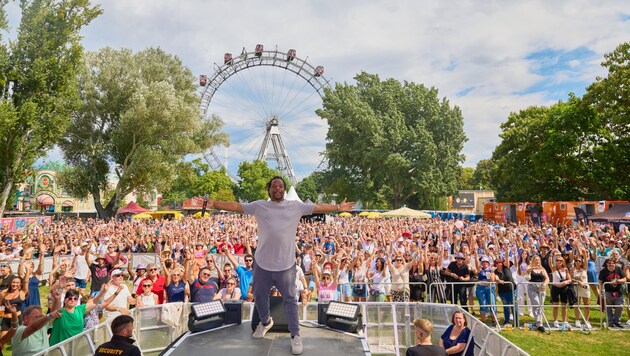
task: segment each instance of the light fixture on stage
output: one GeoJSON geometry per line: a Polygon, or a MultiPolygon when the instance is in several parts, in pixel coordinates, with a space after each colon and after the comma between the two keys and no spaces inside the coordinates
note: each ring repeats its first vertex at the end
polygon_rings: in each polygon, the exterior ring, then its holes
{"type": "Polygon", "coordinates": [[[190,331],[194,333],[196,332],[213,329],[223,325],[226,310],[221,300],[213,300],[215,301],[193,304],[191,306],[191,312],[189,316],[188,327],[190,331]]]}
{"type": "Polygon", "coordinates": [[[357,304],[346,303],[331,301],[328,305],[326,312],[326,325],[331,328],[342,331],[356,333],[362,328],[362,316],[360,312],[360,306],[357,304]]]}

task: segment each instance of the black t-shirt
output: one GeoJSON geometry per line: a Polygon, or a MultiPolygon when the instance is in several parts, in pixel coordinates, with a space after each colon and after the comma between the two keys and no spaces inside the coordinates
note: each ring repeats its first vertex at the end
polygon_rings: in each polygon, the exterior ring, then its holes
{"type": "Polygon", "coordinates": [[[502,293],[511,292],[514,288],[512,283],[514,283],[512,276],[511,270],[503,265],[503,269],[500,273],[498,268],[494,270],[495,275],[501,280],[505,281],[507,283],[503,284],[497,284],[497,288],[499,293],[502,293]]]}
{"type": "Polygon", "coordinates": [[[616,287],[611,284],[606,284],[606,282],[611,282],[615,279],[619,279],[624,277],[623,270],[616,266],[615,266],[614,270],[610,271],[605,267],[600,271],[598,280],[604,282],[604,288],[606,292],[615,292],[619,293],[621,289],[621,283],[617,283],[616,287]]]}
{"type": "Polygon", "coordinates": [[[551,252],[546,253],[548,254],[542,255],[542,253],[540,257],[541,259],[541,265],[546,271],[548,275],[551,275],[552,271],[550,266],[549,265],[549,259],[548,259],[551,253],[551,252]]]}
{"type": "Polygon", "coordinates": [[[447,355],[444,348],[437,345],[419,345],[412,347],[408,348],[406,352],[406,356],[443,356],[447,355]]]}
{"type": "MultiPolygon", "coordinates": [[[[455,274],[460,277],[466,277],[470,275],[470,271],[467,265],[468,264],[462,263],[461,267],[458,267],[456,261],[453,261],[448,265],[447,270],[455,274]]],[[[459,280],[454,278],[449,275],[449,277],[448,275],[450,281],[461,281],[459,280]]]]}
{"type": "Polygon", "coordinates": [[[108,263],[104,264],[101,268],[97,263],[93,263],[89,266],[91,273],[91,277],[92,281],[90,289],[92,292],[100,290],[101,286],[109,281],[110,277],[109,273],[112,269],[112,265],[108,263]]]}
{"type": "Polygon", "coordinates": [[[12,280],[17,277],[13,274],[10,274],[5,278],[0,281],[0,291],[3,291],[8,289],[9,288],[12,281],[12,280]]]}

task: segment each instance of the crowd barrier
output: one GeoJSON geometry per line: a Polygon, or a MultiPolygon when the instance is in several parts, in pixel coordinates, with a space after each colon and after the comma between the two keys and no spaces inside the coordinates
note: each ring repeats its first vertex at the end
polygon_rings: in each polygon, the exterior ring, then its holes
{"type": "MultiPolygon", "coordinates": [[[[451,324],[451,316],[456,311],[463,311],[458,306],[428,303],[373,303],[359,302],[363,318],[363,334],[367,341],[371,354],[404,356],[407,348],[417,345],[412,320],[423,318],[431,320],[434,326],[432,341],[438,345],[440,336],[451,324]]],[[[135,320],[134,327],[134,337],[144,356],[157,355],[188,330],[187,326],[190,304],[183,304],[180,321],[173,326],[171,317],[169,324],[165,323],[164,313],[169,304],[157,306],[147,307],[131,310],[135,320]]],[[[529,355],[495,331],[465,312],[472,337],[467,347],[472,347],[475,355],[506,356],[529,355]]],[[[111,338],[111,332],[107,323],[102,323],[95,327],[35,355],[40,356],[64,356],[93,354],[97,347],[111,338]]],[[[318,319],[318,303],[309,303],[299,308],[300,323],[315,323],[318,319]]],[[[251,321],[254,310],[253,303],[245,302],[242,309],[242,321],[251,321]]]]}

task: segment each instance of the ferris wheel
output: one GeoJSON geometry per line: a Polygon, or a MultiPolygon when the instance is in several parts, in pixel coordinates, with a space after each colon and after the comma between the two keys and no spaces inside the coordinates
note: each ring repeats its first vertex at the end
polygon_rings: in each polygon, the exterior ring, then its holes
{"type": "Polygon", "coordinates": [[[230,137],[230,146],[225,148],[223,159],[219,147],[212,148],[204,154],[204,158],[211,168],[216,170],[225,167],[231,179],[236,182],[237,164],[227,163],[257,160],[271,162],[270,166],[288,178],[292,185],[297,184],[297,175],[306,176],[321,164],[327,129],[327,123],[315,114],[315,110],[321,107],[324,88],[329,87],[329,81],[323,76],[325,67],[308,64],[307,59],[299,58],[295,49],[284,52],[278,50],[268,51],[259,43],[251,53],[244,48],[239,56],[225,52],[223,66],[215,63],[213,75],[199,75],[199,84],[201,88],[201,114],[205,117],[216,114],[224,121],[223,131],[230,137]]]}

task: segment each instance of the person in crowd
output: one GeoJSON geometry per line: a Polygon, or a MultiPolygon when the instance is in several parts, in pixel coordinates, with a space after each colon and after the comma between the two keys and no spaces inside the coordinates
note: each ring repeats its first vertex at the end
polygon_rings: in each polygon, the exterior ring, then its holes
{"type": "Polygon", "coordinates": [[[111,242],[107,246],[107,252],[103,255],[105,258],[106,264],[109,264],[113,266],[113,268],[118,268],[128,262],[127,258],[121,254],[123,250],[113,242],[109,241],[111,242]]]}
{"type": "Polygon", "coordinates": [[[292,340],[291,345],[293,354],[302,354],[303,347],[299,331],[298,309],[295,294],[295,237],[300,219],[304,215],[337,211],[349,211],[353,209],[354,203],[344,201],[339,205],[305,203],[297,201],[288,201],[284,199],[286,185],[282,177],[276,176],[267,183],[267,191],[271,200],[261,200],[251,203],[225,202],[216,202],[209,199],[208,207],[243,213],[255,216],[258,226],[259,238],[254,269],[254,291],[256,307],[261,321],[253,334],[253,338],[263,338],[265,334],[273,325],[269,310],[269,291],[274,283],[283,297],[285,312],[288,322],[292,340]]]}
{"type": "Polygon", "coordinates": [[[366,250],[363,253],[359,252],[353,260],[349,267],[349,268],[352,273],[352,281],[353,285],[352,296],[354,302],[360,301],[364,302],[367,298],[367,273],[369,266],[369,262],[370,252],[366,250]]]}
{"type": "Polygon", "coordinates": [[[570,288],[575,288],[578,301],[578,305],[574,307],[575,325],[577,329],[581,328],[580,305],[582,309],[585,323],[587,328],[591,330],[590,317],[590,288],[589,290],[587,271],[589,254],[587,250],[581,247],[578,247],[578,253],[574,261],[575,261],[574,266],[571,272],[571,277],[574,284],[574,286],[570,288]]]}
{"type": "MultiPolygon", "coordinates": [[[[84,321],[84,330],[87,330],[98,325],[100,322],[100,317],[106,309],[109,304],[116,298],[117,294],[111,294],[106,299],[104,294],[98,294],[103,298],[102,302],[98,299],[94,298],[94,303],[97,306],[89,312],[85,314],[84,321]]],[[[119,285],[117,289],[118,294],[122,289],[123,285],[119,285]]],[[[108,290],[110,286],[108,282],[105,286],[105,290],[108,290]]],[[[93,297],[89,297],[88,300],[91,298],[93,297]]]]}
{"type": "MultiPolygon", "coordinates": [[[[26,257],[26,253],[20,258],[20,262],[18,268],[18,276],[24,281],[26,281],[28,290],[27,297],[22,306],[21,311],[23,312],[25,308],[31,305],[41,305],[39,286],[40,282],[44,279],[43,275],[44,261],[44,253],[40,253],[38,265],[36,269],[33,261],[25,261],[26,257]]],[[[40,251],[44,251],[44,245],[40,244],[40,251]]]]}
{"type": "MultiPolygon", "coordinates": [[[[101,289],[96,297],[88,300],[87,304],[80,304],[80,295],[78,291],[74,290],[70,290],[66,292],[61,311],[61,316],[53,321],[53,325],[50,340],[51,346],[55,345],[84,331],[84,316],[97,306],[98,301],[101,300],[106,291],[106,284],[101,284],[101,289]]],[[[57,309],[61,303],[60,296],[56,295],[53,310],[57,309]]]]}
{"type": "Polygon", "coordinates": [[[503,305],[504,317],[504,325],[510,325],[513,321],[511,311],[512,311],[514,302],[514,291],[515,285],[513,277],[507,261],[499,259],[494,261],[495,268],[494,273],[496,277],[497,287],[497,291],[503,305]]]}
{"type": "Polygon", "coordinates": [[[431,335],[433,331],[433,325],[428,319],[415,319],[413,323],[415,330],[416,342],[416,346],[411,347],[406,350],[406,356],[446,356],[447,354],[443,346],[433,345],[431,339],[431,335]]]}
{"type": "Polygon", "coordinates": [[[226,262],[223,266],[223,271],[222,275],[218,284],[219,288],[225,287],[228,278],[233,278],[237,280],[238,280],[238,276],[234,270],[232,264],[228,262],[226,262]]]}
{"type": "Polygon", "coordinates": [[[208,267],[201,268],[197,278],[193,278],[192,272],[193,266],[196,262],[193,260],[186,261],[187,265],[186,272],[187,280],[190,286],[190,301],[194,303],[199,302],[208,302],[213,300],[215,295],[219,290],[218,285],[212,280],[210,271],[208,267]]]}
{"type": "Polygon", "coordinates": [[[95,356],[109,356],[113,355],[120,356],[141,356],[142,354],[139,348],[134,345],[135,341],[132,337],[134,328],[133,325],[134,320],[131,316],[125,315],[120,315],[113,320],[111,324],[111,328],[113,336],[111,340],[101,345],[96,349],[95,356]]]}
{"type": "Polygon", "coordinates": [[[121,314],[125,315],[129,314],[129,304],[135,304],[135,299],[132,295],[127,285],[123,283],[123,275],[121,269],[114,269],[111,274],[111,282],[107,289],[104,297],[107,301],[112,295],[114,298],[107,306],[101,306],[105,312],[106,320],[109,322],[121,314]]]}
{"type": "MultiPolygon", "coordinates": [[[[215,255],[218,254],[218,250],[214,252],[216,253],[208,253],[205,258],[206,263],[206,267],[210,270],[211,274],[211,275],[210,279],[215,283],[220,286],[221,281],[223,278],[223,274],[221,269],[217,263],[216,262],[215,255]]],[[[194,271],[192,271],[193,273],[194,275],[194,271]]]]}
{"type": "Polygon", "coordinates": [[[315,282],[317,286],[318,298],[318,302],[327,302],[337,300],[337,281],[338,269],[336,268],[333,269],[333,264],[330,262],[326,262],[323,266],[322,270],[317,269],[315,272],[315,282]]]}
{"type": "MultiPolygon", "coordinates": [[[[457,310],[452,316],[451,320],[452,324],[444,331],[440,338],[439,345],[445,349],[447,355],[459,356],[464,355],[465,350],[468,343],[471,331],[467,326],[467,322],[463,312],[457,310]]],[[[470,345],[469,348],[474,346],[470,345]]]]}
{"type": "Polygon", "coordinates": [[[529,250],[523,249],[519,255],[517,263],[517,272],[516,276],[517,290],[517,300],[519,316],[524,316],[525,305],[525,301],[527,298],[527,304],[528,316],[533,316],[532,302],[527,292],[527,275],[527,269],[530,263],[530,255],[529,250]]]}
{"type": "Polygon", "coordinates": [[[401,251],[401,254],[395,254],[393,258],[394,262],[392,265],[391,259],[386,259],[391,278],[391,284],[392,302],[408,302],[410,297],[409,278],[409,272],[412,267],[417,261],[413,261],[406,262],[402,254],[405,253],[401,251]]]}
{"type": "Polygon", "coordinates": [[[0,336],[0,355],[2,355],[2,350],[7,342],[11,340],[19,326],[20,322],[18,318],[18,310],[14,304],[10,304],[9,300],[5,300],[3,305],[4,309],[5,315],[10,315],[11,318],[4,317],[3,322],[6,320],[10,326],[9,330],[5,333],[0,336]]]}
{"type": "Polygon", "coordinates": [[[389,270],[385,266],[385,258],[380,257],[376,259],[374,271],[369,271],[367,275],[368,279],[371,283],[368,294],[369,294],[368,301],[383,302],[385,301],[385,296],[386,292],[385,287],[386,280],[389,280],[389,270]]]}
{"type": "Polygon", "coordinates": [[[49,340],[46,327],[45,326],[61,316],[61,312],[57,310],[45,315],[42,314],[42,308],[37,305],[31,305],[26,308],[23,313],[23,324],[17,328],[11,340],[12,350],[13,355],[28,356],[32,356],[48,348],[49,348],[49,340]]]}
{"type": "MultiPolygon", "coordinates": [[[[131,290],[133,292],[132,295],[135,299],[135,291],[138,290],[142,281],[146,276],[146,267],[143,263],[138,263],[134,273],[131,263],[127,263],[127,270],[129,277],[133,284],[131,290]]],[[[132,260],[131,253],[128,253],[127,257],[130,262],[132,260]]]]}
{"type": "Polygon", "coordinates": [[[531,258],[531,262],[527,269],[527,273],[529,277],[529,284],[527,284],[527,292],[532,303],[534,320],[538,331],[544,332],[545,330],[542,323],[543,314],[544,310],[543,307],[545,299],[546,287],[549,283],[549,278],[546,271],[542,265],[540,255],[535,255],[531,258]]]}
{"type": "Polygon", "coordinates": [[[148,306],[153,306],[158,305],[159,299],[157,295],[152,292],[153,282],[147,278],[143,280],[141,285],[142,287],[143,293],[136,296],[136,307],[140,308],[148,306]]]}
{"type": "Polygon", "coordinates": [[[562,256],[560,252],[556,251],[553,255],[549,257],[550,261],[549,263],[552,267],[552,275],[551,298],[553,305],[553,310],[552,310],[554,322],[553,323],[555,328],[560,328],[560,323],[558,320],[558,309],[561,302],[562,314],[562,322],[565,328],[570,329],[570,324],[566,321],[567,314],[568,292],[569,287],[571,284],[571,276],[565,260],[562,256]]]}
{"type": "MultiPolygon", "coordinates": [[[[141,288],[135,291],[136,296],[144,293],[144,288],[142,288],[142,284],[147,279],[151,281],[152,287],[152,292],[158,296],[158,304],[164,304],[164,292],[166,285],[166,279],[163,274],[162,276],[159,272],[158,266],[154,263],[147,264],[147,276],[142,281],[140,285],[141,288]]],[[[194,261],[195,260],[189,260],[194,261]]]]}
{"type": "Polygon", "coordinates": [[[464,310],[468,311],[467,303],[468,299],[467,294],[466,284],[460,283],[463,282],[470,281],[470,271],[468,267],[465,263],[465,257],[462,252],[455,253],[455,261],[450,263],[444,273],[446,276],[448,282],[453,283],[452,287],[451,302],[453,304],[457,304],[458,299],[464,310]]]}
{"type": "Polygon", "coordinates": [[[12,279],[17,277],[17,276],[13,274],[11,266],[8,264],[3,264],[1,265],[0,266],[0,292],[8,289],[11,284],[12,279]]]}
{"type": "MultiPolygon", "coordinates": [[[[250,245],[249,238],[247,238],[244,245],[246,253],[243,259],[245,264],[244,265],[240,265],[232,253],[228,250],[225,251],[225,254],[230,262],[231,262],[232,266],[236,266],[235,271],[238,276],[239,290],[243,291],[248,289],[252,279],[253,275],[253,271],[254,257],[251,253],[251,249],[250,245]]],[[[242,294],[241,298],[247,301],[247,296],[242,294]]]]}
{"type": "Polygon", "coordinates": [[[478,271],[477,278],[479,282],[476,287],[476,296],[479,302],[480,316],[480,320],[485,323],[487,315],[492,316],[491,317],[497,325],[499,320],[496,320],[495,306],[496,302],[494,284],[497,280],[493,271],[490,267],[490,261],[488,257],[485,256],[481,258],[480,265],[477,266],[478,271]]]}
{"type": "MultiPolygon", "coordinates": [[[[117,259],[113,261],[113,264],[107,263],[105,257],[101,255],[97,256],[96,260],[97,261],[93,262],[90,257],[90,253],[86,251],[85,256],[86,263],[88,264],[90,270],[90,274],[92,282],[90,286],[90,295],[95,296],[99,292],[102,285],[109,282],[110,276],[111,271],[114,269],[114,265],[117,265],[119,260],[117,259]]],[[[119,258],[121,254],[120,250],[117,254],[119,258]]]]}
{"type": "Polygon", "coordinates": [[[428,244],[425,245],[424,256],[425,266],[424,271],[431,298],[430,302],[435,303],[446,303],[446,297],[445,286],[441,279],[442,275],[441,268],[438,264],[438,255],[435,253],[428,253],[428,244]]]}
{"type": "Polygon", "coordinates": [[[214,301],[219,299],[223,301],[234,300],[239,300],[241,297],[241,289],[236,286],[237,283],[235,278],[231,277],[226,281],[225,287],[220,290],[214,296],[214,301]]]}
{"type": "Polygon", "coordinates": [[[338,269],[337,286],[337,293],[339,297],[340,301],[346,302],[350,302],[352,295],[352,289],[350,283],[350,264],[348,258],[343,250],[338,253],[342,256],[340,260],[340,264],[338,269]]]}
{"type": "Polygon", "coordinates": [[[410,271],[409,269],[409,275],[410,295],[409,300],[412,302],[424,302],[425,298],[426,288],[424,270],[424,266],[423,255],[420,251],[416,251],[415,256],[410,260],[413,261],[410,271]]]}
{"type": "Polygon", "coordinates": [[[607,258],[603,267],[599,274],[599,282],[600,288],[604,293],[606,308],[607,319],[609,327],[614,327],[623,328],[620,322],[624,300],[621,291],[621,286],[627,282],[625,273],[615,262],[613,258],[607,258]]]}
{"type": "MultiPolygon", "coordinates": [[[[15,307],[18,316],[18,320],[21,321],[22,306],[28,296],[29,291],[28,288],[28,284],[22,282],[20,277],[11,278],[11,283],[9,288],[0,292],[0,305],[5,305],[5,302],[7,302],[15,307]]],[[[0,325],[0,337],[1,337],[8,333],[11,328],[12,314],[9,310],[5,309],[5,314],[0,325]]]]}
{"type": "Polygon", "coordinates": [[[165,290],[166,294],[166,303],[175,302],[188,302],[190,295],[190,290],[188,285],[183,279],[183,274],[184,272],[181,267],[176,267],[171,274],[166,274],[166,282],[167,286],[165,290]]]}

